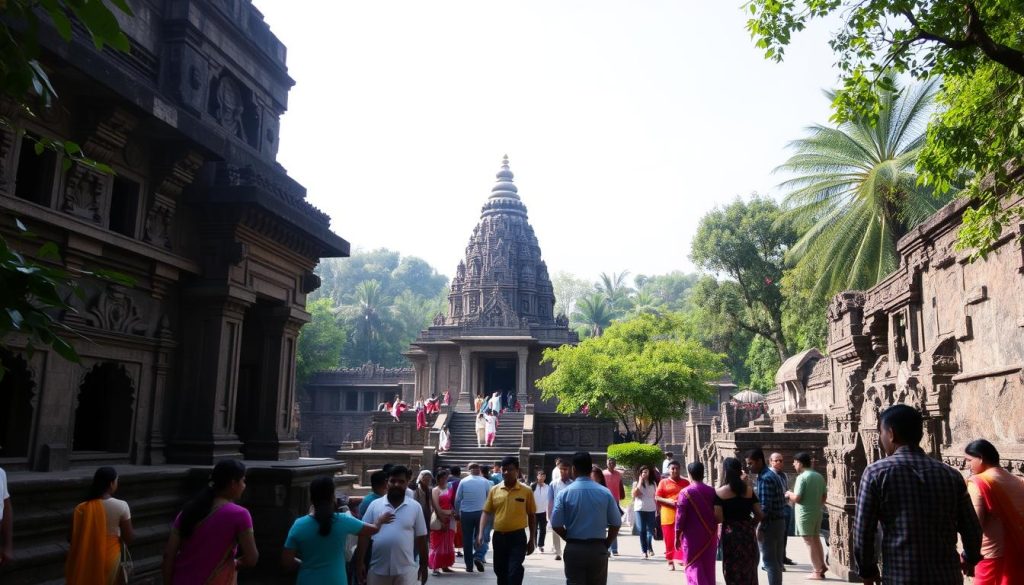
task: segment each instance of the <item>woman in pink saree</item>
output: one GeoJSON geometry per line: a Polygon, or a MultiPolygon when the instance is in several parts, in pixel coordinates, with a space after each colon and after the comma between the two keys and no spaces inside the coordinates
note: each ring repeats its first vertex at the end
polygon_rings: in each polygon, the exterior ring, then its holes
{"type": "Polygon", "coordinates": [[[714,585],[716,581],[715,572],[715,565],[718,535],[718,529],[714,514],[715,489],[703,483],[705,471],[703,464],[699,462],[693,462],[686,466],[691,483],[680,491],[677,501],[675,527],[676,550],[681,551],[682,563],[686,573],[686,580],[689,585],[714,585]]]}
{"type": "Polygon", "coordinates": [[[218,462],[214,468],[208,486],[196,497],[186,504],[175,520],[163,557],[163,575],[165,584],[180,585],[234,585],[237,581],[237,570],[241,567],[251,567],[257,563],[258,553],[255,543],[251,516],[246,509],[234,503],[245,491],[245,466],[239,460],[227,459],[218,462]],[[242,555],[236,556],[240,547],[242,555]]]}

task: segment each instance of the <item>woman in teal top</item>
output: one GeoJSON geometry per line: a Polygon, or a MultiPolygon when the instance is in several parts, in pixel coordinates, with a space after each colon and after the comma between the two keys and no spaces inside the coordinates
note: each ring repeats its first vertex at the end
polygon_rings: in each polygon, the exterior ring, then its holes
{"type": "Polygon", "coordinates": [[[346,570],[346,542],[349,535],[375,535],[382,525],[392,521],[393,515],[389,512],[383,513],[375,524],[364,523],[350,515],[335,512],[334,478],[323,476],[313,480],[310,485],[310,497],[313,507],[313,513],[297,519],[289,531],[282,555],[282,564],[289,570],[299,569],[297,585],[348,585],[346,570]]]}
{"type": "Polygon", "coordinates": [[[822,475],[811,469],[811,459],[809,453],[801,452],[794,456],[793,466],[798,475],[795,484],[794,490],[786,493],[787,499],[795,505],[795,535],[803,537],[809,551],[812,567],[810,580],[823,580],[826,569],[823,547],[820,535],[824,504],[826,496],[826,482],[822,475]]]}

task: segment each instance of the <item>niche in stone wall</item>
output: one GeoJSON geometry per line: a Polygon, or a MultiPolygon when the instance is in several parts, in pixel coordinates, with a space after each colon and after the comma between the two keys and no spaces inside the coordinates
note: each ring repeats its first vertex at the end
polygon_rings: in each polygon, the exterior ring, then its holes
{"type": "Polygon", "coordinates": [[[98,451],[124,453],[129,452],[135,392],[134,386],[123,365],[112,362],[104,362],[94,366],[85,377],[79,389],[74,429],[73,451],[98,451]]]}
{"type": "Polygon", "coordinates": [[[27,456],[33,416],[33,408],[32,401],[35,385],[27,363],[22,357],[0,348],[0,361],[5,371],[4,376],[0,383],[0,458],[27,456]]]}
{"type": "Polygon", "coordinates": [[[207,111],[225,131],[256,149],[259,145],[259,115],[250,90],[229,74],[224,73],[212,81],[207,111]]]}

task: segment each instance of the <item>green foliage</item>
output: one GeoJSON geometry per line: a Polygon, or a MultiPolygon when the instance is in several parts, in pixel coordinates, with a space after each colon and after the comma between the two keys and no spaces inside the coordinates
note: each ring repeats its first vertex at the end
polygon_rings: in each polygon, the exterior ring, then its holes
{"type": "Polygon", "coordinates": [[[772,343],[759,335],[754,337],[748,350],[746,364],[750,371],[750,388],[756,391],[766,393],[775,387],[774,381],[775,375],[782,363],[772,343]]]}
{"type": "Polygon", "coordinates": [[[684,313],[682,318],[687,337],[699,341],[710,350],[724,355],[724,364],[732,380],[739,386],[749,385],[750,374],[746,361],[754,334],[740,327],[737,320],[732,316],[741,311],[739,299],[735,294],[736,290],[734,285],[725,285],[728,290],[721,291],[723,284],[710,276],[703,276],[693,289],[691,310],[684,313]]]}
{"type": "Polygon", "coordinates": [[[729,322],[734,330],[742,330],[752,335],[760,335],[773,343],[781,361],[789,353],[781,324],[783,299],[778,285],[782,277],[784,254],[796,240],[796,234],[789,222],[782,218],[778,205],[772,200],[755,196],[748,201],[738,199],[723,208],[717,208],[703,217],[693,240],[690,256],[694,263],[705,270],[723,276],[723,280],[714,283],[701,281],[699,295],[696,290],[692,301],[709,314],[729,322]]]}
{"type": "Polygon", "coordinates": [[[612,417],[627,431],[633,432],[641,442],[645,442],[654,434],[654,442],[661,440],[661,422],[684,415],[688,400],[706,401],[711,399],[712,393],[708,383],[718,378],[723,371],[721,355],[711,352],[695,341],[684,338],[682,322],[675,316],[640,315],[629,320],[612,324],[602,336],[586,339],[578,345],[546,349],[542,361],[553,366],[553,373],[537,381],[544,400],[558,400],[558,412],[576,413],[586,404],[593,415],[612,417]]]}
{"type": "Polygon", "coordinates": [[[346,338],[340,353],[341,366],[352,367],[368,362],[377,363],[387,367],[400,367],[408,364],[402,354],[420,331],[428,326],[433,316],[447,308],[447,279],[422,259],[410,256],[403,257],[396,251],[380,249],[371,251],[358,251],[346,259],[324,259],[317,270],[324,284],[310,299],[329,299],[339,318],[339,325],[344,327],[346,338]]]}
{"type": "Polygon", "coordinates": [[[349,335],[345,324],[338,319],[337,310],[329,298],[321,298],[308,303],[306,307],[311,316],[311,321],[302,327],[298,340],[296,363],[296,382],[300,388],[313,372],[340,367],[341,353],[349,335]]]}
{"type": "Polygon", "coordinates": [[[834,128],[817,125],[807,129],[807,136],[790,144],[797,153],[777,169],[795,175],[779,186],[786,191],[784,216],[803,234],[787,255],[787,262],[800,265],[804,273],[818,275],[811,285],[814,299],[826,301],[841,290],[870,288],[894,270],[898,263],[896,241],[950,200],[949,195],[937,196],[929,186],[920,183],[914,169],[925,138],[924,129],[931,107],[934,83],[925,83],[913,88],[887,90],[878,96],[881,108],[872,124],[860,117],[834,128]]]}
{"type": "MultiPolygon", "coordinates": [[[[79,284],[82,278],[91,277],[131,287],[135,282],[117,273],[104,270],[64,270],[58,247],[53,241],[40,244],[36,254],[38,261],[31,260],[9,245],[5,239],[0,238],[0,304],[0,341],[5,345],[12,333],[28,336],[30,352],[35,345],[51,347],[61,357],[74,362],[79,362],[79,355],[65,337],[79,334],[61,321],[62,313],[77,312],[71,302],[73,297],[84,298],[84,293],[79,284]]],[[[24,241],[38,241],[21,221],[14,220],[15,226],[24,241]]],[[[0,364],[0,380],[6,372],[0,364]]]]}
{"type": "Polygon", "coordinates": [[[699,279],[698,274],[688,274],[676,271],[667,274],[650,276],[642,275],[637,275],[635,282],[638,296],[643,293],[649,294],[653,300],[653,305],[660,310],[672,312],[685,310],[691,307],[689,301],[691,291],[699,279]]]}
{"type": "Polygon", "coordinates": [[[1020,181],[1005,166],[1023,151],[1022,112],[1024,92],[1024,4],[1017,0],[786,0],[750,0],[745,6],[752,12],[747,28],[768,59],[781,60],[794,32],[804,29],[808,22],[834,14],[841,15],[843,25],[830,39],[841,75],[841,89],[833,95],[836,122],[867,120],[871,125],[884,110],[883,96],[895,86],[889,73],[906,74],[917,79],[943,79],[938,101],[946,108],[929,126],[926,145],[917,164],[921,182],[942,193],[955,185],[965,170],[973,176],[965,193],[980,200],[974,210],[967,213],[958,244],[961,249],[972,249],[975,257],[985,255],[1006,225],[1022,215],[1020,208],[1007,212],[1002,203],[1020,181]]]}
{"type": "Polygon", "coordinates": [[[589,295],[578,299],[576,303],[576,310],[572,316],[572,320],[583,327],[586,337],[599,337],[618,315],[616,311],[608,301],[607,297],[598,292],[594,292],[589,295]]]}
{"type": "Polygon", "coordinates": [[[654,469],[658,468],[664,455],[660,447],[650,444],[633,442],[609,445],[607,449],[607,457],[615,459],[617,464],[634,471],[634,476],[638,475],[637,470],[642,466],[647,465],[654,469]]]}
{"type": "MultiPolygon", "coordinates": [[[[4,0],[0,6],[0,93],[15,98],[24,108],[29,96],[39,97],[47,105],[57,94],[39,60],[40,50],[38,37],[42,15],[52,24],[65,42],[72,39],[72,17],[84,26],[90,35],[97,51],[108,45],[118,50],[126,52],[130,50],[129,40],[122,30],[113,11],[102,0],[4,0]]],[[[109,4],[126,16],[133,15],[126,0],[110,0],[109,4]]]]}
{"type": "Polygon", "coordinates": [[[628,271],[623,271],[619,273],[600,273],[600,279],[594,286],[595,290],[602,295],[613,313],[619,315],[624,314],[632,307],[631,296],[635,291],[627,285],[625,280],[629,273],[628,271]]]}
{"type": "Polygon", "coordinates": [[[578,277],[571,273],[564,271],[559,271],[552,278],[552,283],[555,300],[554,314],[570,316],[575,312],[578,299],[592,292],[592,284],[586,280],[578,277]]]}
{"type": "Polygon", "coordinates": [[[814,284],[818,276],[814,271],[812,263],[805,263],[786,271],[783,277],[781,290],[784,298],[783,313],[783,328],[787,341],[794,353],[817,347],[821,351],[826,351],[827,320],[826,313],[830,298],[814,292],[814,284]]]}

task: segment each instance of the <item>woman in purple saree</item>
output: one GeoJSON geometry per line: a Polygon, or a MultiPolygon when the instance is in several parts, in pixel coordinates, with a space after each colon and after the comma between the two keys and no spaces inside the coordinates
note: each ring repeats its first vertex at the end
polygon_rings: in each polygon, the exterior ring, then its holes
{"type": "Polygon", "coordinates": [[[715,563],[718,538],[718,528],[714,513],[715,489],[703,483],[705,471],[703,464],[699,462],[693,462],[686,467],[691,483],[681,491],[678,497],[675,527],[676,549],[681,551],[687,582],[691,585],[715,585],[715,563]]]}

